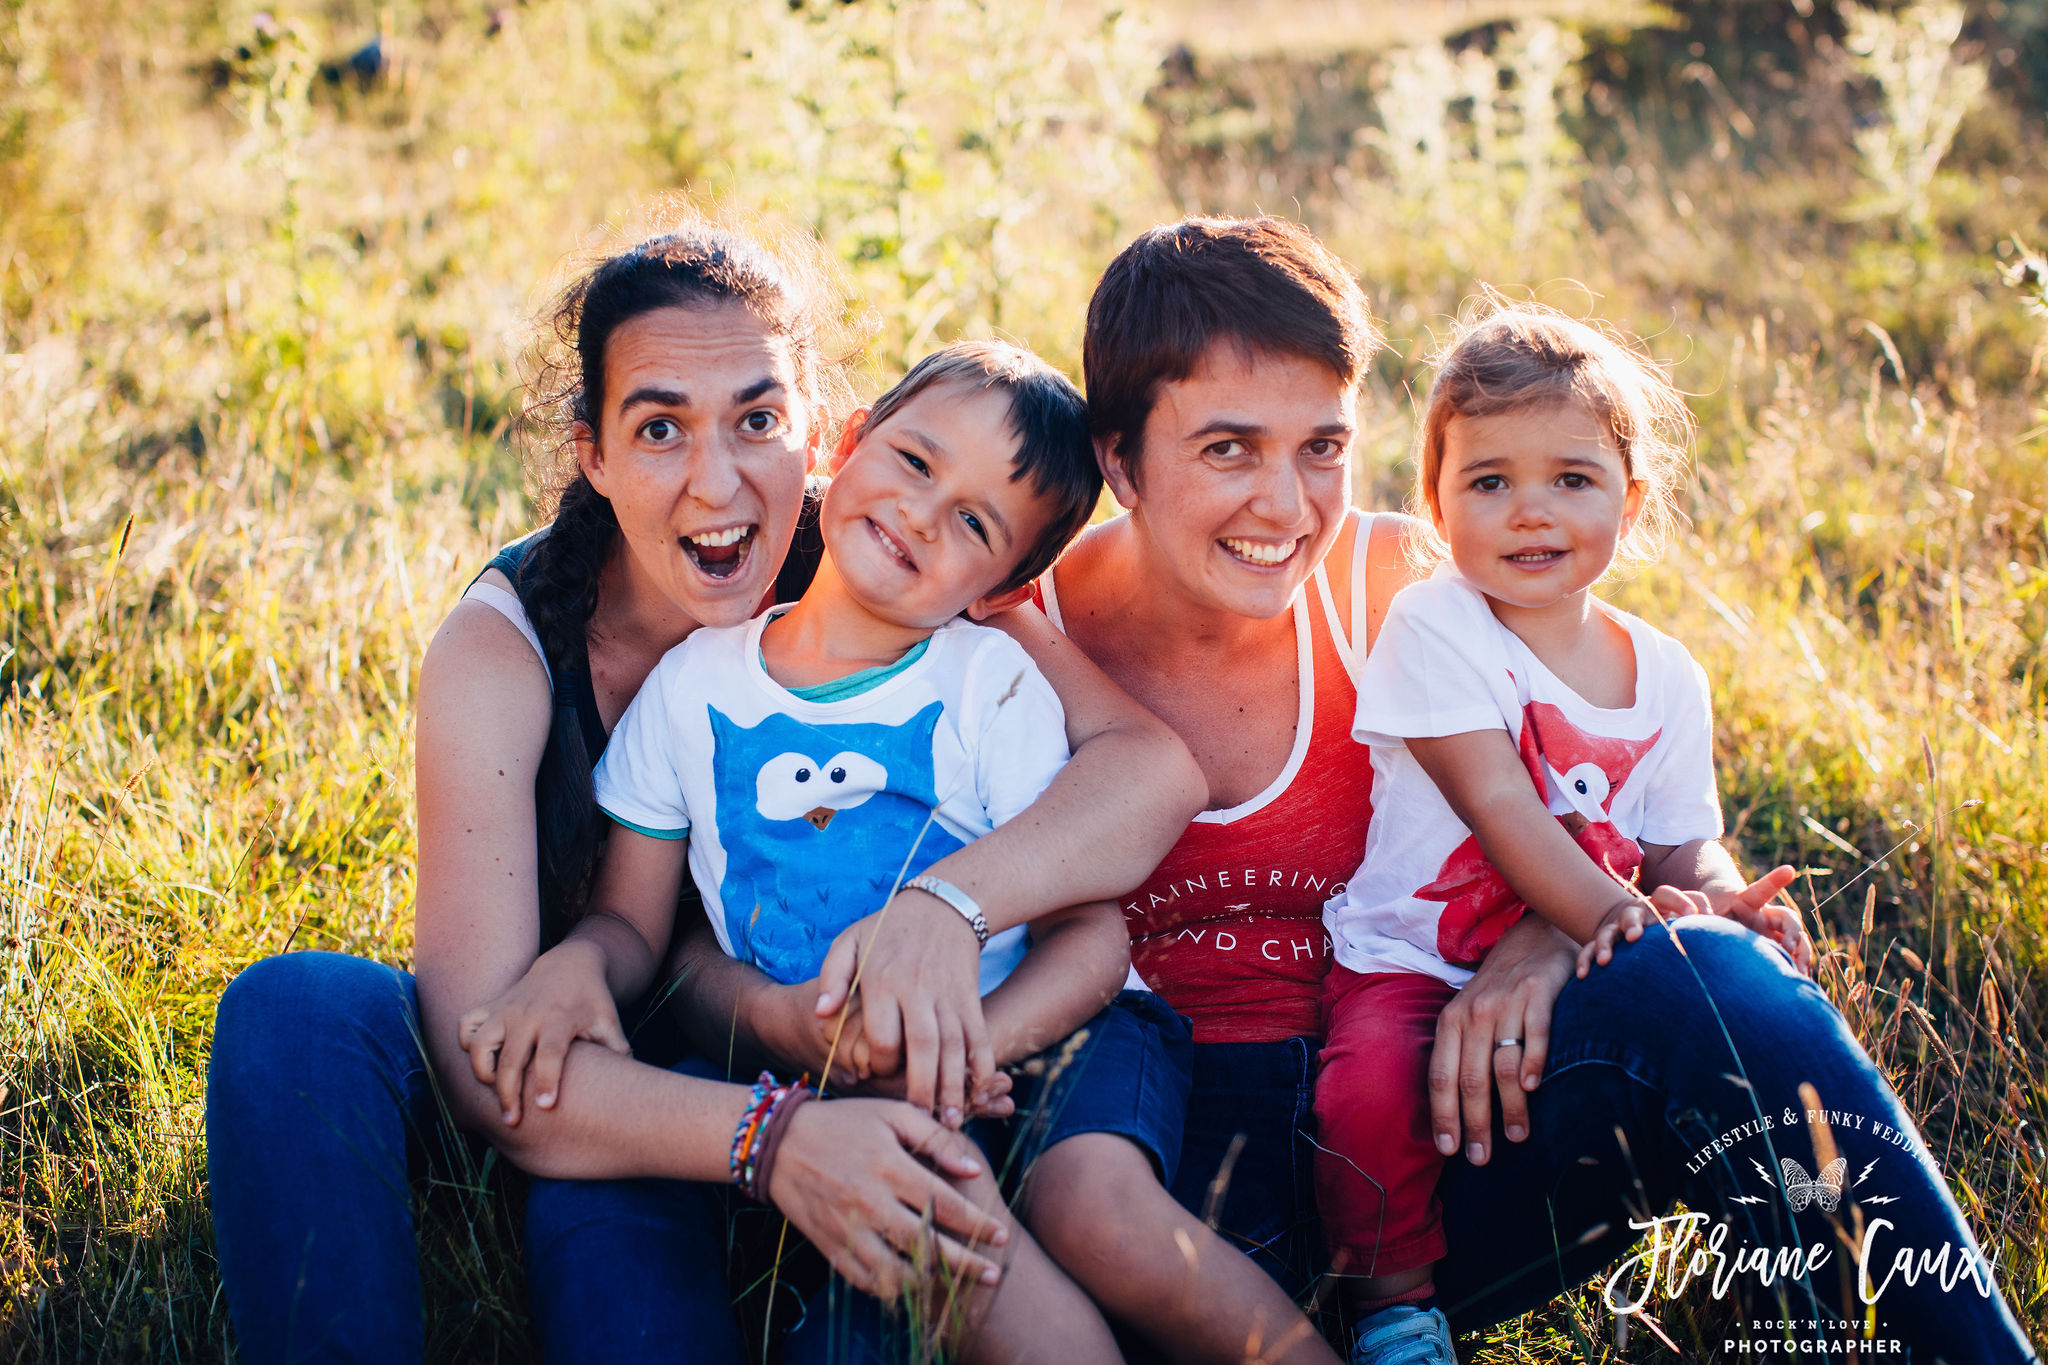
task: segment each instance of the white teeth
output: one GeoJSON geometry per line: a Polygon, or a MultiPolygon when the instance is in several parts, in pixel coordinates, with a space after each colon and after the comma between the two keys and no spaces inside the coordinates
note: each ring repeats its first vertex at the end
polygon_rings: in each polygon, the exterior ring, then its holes
{"type": "Polygon", "coordinates": [[[734,544],[751,534],[755,528],[751,525],[732,527],[719,531],[684,537],[694,545],[702,549],[720,548],[734,544]]]}
{"type": "Polygon", "coordinates": [[[1299,542],[1292,540],[1277,544],[1234,538],[1223,538],[1221,543],[1234,554],[1255,563],[1269,565],[1276,565],[1290,559],[1299,542]]]}

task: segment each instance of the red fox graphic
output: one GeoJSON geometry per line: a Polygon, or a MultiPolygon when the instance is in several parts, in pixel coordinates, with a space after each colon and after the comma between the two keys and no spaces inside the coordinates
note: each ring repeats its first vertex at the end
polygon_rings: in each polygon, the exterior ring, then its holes
{"type": "MultiPolygon", "coordinates": [[[[1612,799],[1661,735],[1661,730],[1644,740],[1622,740],[1584,734],[1555,706],[1541,701],[1526,704],[1517,748],[1540,797],[1547,800],[1553,786],[1574,807],[1572,811],[1557,817],[1593,861],[1623,883],[1633,883],[1642,865],[1641,846],[1618,832],[1608,815],[1612,799]]],[[[1475,836],[1469,837],[1450,854],[1431,883],[1415,892],[1417,899],[1442,902],[1446,906],[1439,921],[1437,950],[1445,962],[1473,968],[1528,908],[1485,857],[1475,836]]]]}

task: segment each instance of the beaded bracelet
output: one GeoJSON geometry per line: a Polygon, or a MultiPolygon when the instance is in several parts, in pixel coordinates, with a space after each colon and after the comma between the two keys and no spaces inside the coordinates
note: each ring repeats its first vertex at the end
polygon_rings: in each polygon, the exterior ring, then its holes
{"type": "Polygon", "coordinates": [[[777,1119],[783,1119],[812,1094],[804,1078],[786,1085],[779,1084],[770,1072],[762,1071],[751,1089],[749,1103],[736,1126],[729,1157],[729,1170],[732,1181],[747,1197],[765,1201],[769,1139],[781,1126],[777,1119]]]}

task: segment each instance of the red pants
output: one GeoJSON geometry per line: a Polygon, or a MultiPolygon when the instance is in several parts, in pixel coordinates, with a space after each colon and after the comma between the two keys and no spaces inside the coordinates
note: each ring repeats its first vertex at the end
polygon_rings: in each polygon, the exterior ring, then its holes
{"type": "Polygon", "coordinates": [[[1436,1187],[1445,1158],[1436,1150],[1428,1107],[1427,1069],[1439,1015],[1456,989],[1432,977],[1408,973],[1357,973],[1335,964],[1325,979],[1321,1003],[1325,1038],[1315,1096],[1319,1149],[1316,1159],[1317,1199],[1335,1272],[1380,1277],[1431,1264],[1446,1254],[1436,1187]]]}

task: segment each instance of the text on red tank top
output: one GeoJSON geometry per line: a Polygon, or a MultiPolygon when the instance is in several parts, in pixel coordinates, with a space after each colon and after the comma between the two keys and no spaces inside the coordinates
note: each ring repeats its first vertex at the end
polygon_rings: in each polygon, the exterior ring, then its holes
{"type": "Polygon", "coordinates": [[[1310,618],[1313,714],[1301,763],[1283,789],[1255,809],[1226,822],[1195,820],[1146,882],[1122,901],[1134,964],[1143,981],[1193,1022],[1196,1042],[1269,1041],[1317,1033],[1319,987],[1331,960],[1331,945],[1322,922],[1323,906],[1358,865],[1370,816],[1371,771],[1368,750],[1351,738],[1356,692],[1322,611],[1306,601],[1295,608],[1310,618]]]}

